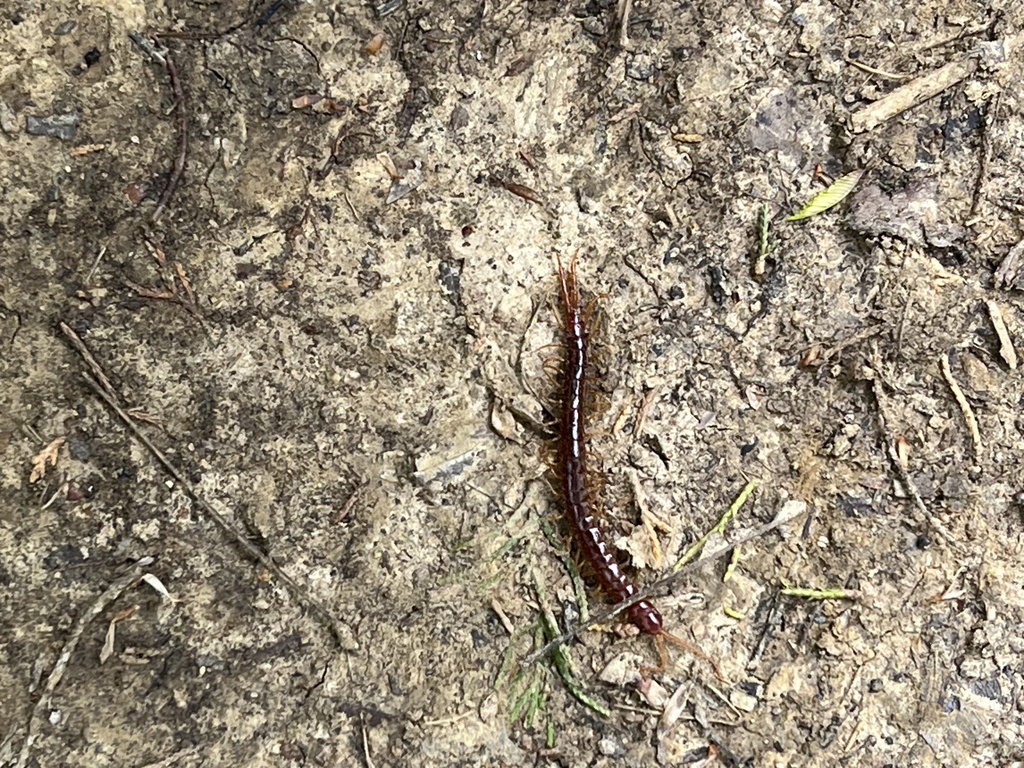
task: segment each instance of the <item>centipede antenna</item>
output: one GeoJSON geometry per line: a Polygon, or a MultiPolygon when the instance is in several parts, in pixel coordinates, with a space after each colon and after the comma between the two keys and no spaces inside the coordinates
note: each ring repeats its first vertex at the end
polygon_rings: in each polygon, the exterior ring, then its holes
{"type": "Polygon", "coordinates": [[[578,251],[573,254],[567,269],[563,264],[560,255],[556,254],[556,258],[564,305],[567,306],[574,306],[578,305],[579,300],[576,269],[578,258],[578,251]]]}
{"type": "Polygon", "coordinates": [[[664,637],[664,633],[653,636],[655,644],[659,657],[659,664],[657,668],[647,667],[641,667],[641,674],[646,677],[662,673],[668,668],[669,658],[664,637]]]}
{"type": "Polygon", "coordinates": [[[661,665],[659,671],[663,671],[667,666],[668,655],[665,645],[666,640],[682,648],[709,665],[722,683],[729,683],[714,660],[695,645],[663,629],[659,634],[654,636],[656,645],[659,653],[661,665]]]}

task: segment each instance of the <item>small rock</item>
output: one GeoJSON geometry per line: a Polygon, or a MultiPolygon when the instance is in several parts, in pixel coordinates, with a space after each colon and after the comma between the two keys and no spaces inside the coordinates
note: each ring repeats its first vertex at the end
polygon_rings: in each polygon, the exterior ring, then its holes
{"type": "Polygon", "coordinates": [[[582,25],[584,32],[589,35],[600,38],[604,37],[607,32],[607,27],[603,20],[597,17],[588,17],[583,20],[582,25]]]}
{"type": "Polygon", "coordinates": [[[461,105],[456,105],[451,114],[449,120],[449,127],[451,131],[456,131],[468,125],[469,121],[469,112],[461,105]]]}
{"type": "Polygon", "coordinates": [[[610,737],[604,737],[599,741],[598,748],[602,755],[611,757],[624,755],[625,751],[622,745],[616,740],[610,737]]]}
{"type": "Polygon", "coordinates": [[[0,131],[12,137],[18,131],[15,115],[12,109],[0,98],[0,131]]]}
{"type": "Polygon", "coordinates": [[[732,690],[729,694],[730,703],[738,710],[746,712],[752,712],[757,706],[759,700],[757,694],[763,693],[763,687],[759,684],[744,684],[739,687],[732,690]]]}
{"type": "Polygon", "coordinates": [[[490,695],[483,700],[479,707],[479,714],[482,721],[489,722],[493,720],[498,714],[499,709],[496,695],[490,695]]]}
{"type": "Polygon", "coordinates": [[[641,81],[646,81],[654,76],[655,68],[652,57],[646,54],[637,54],[630,57],[627,64],[626,73],[629,78],[641,81]]]}
{"type": "Polygon", "coordinates": [[[81,120],[81,115],[74,113],[55,115],[43,118],[37,118],[29,115],[26,120],[26,131],[31,135],[47,136],[65,141],[73,140],[76,132],[77,127],[81,120]]]}
{"type": "Polygon", "coordinates": [[[644,663],[644,659],[635,653],[623,652],[614,658],[599,674],[599,679],[603,682],[617,686],[623,686],[635,684],[640,678],[639,669],[644,663]]]}
{"type": "Polygon", "coordinates": [[[967,386],[979,395],[988,396],[993,394],[995,387],[995,383],[985,363],[973,353],[967,353],[961,358],[961,363],[966,379],[967,386]]]}

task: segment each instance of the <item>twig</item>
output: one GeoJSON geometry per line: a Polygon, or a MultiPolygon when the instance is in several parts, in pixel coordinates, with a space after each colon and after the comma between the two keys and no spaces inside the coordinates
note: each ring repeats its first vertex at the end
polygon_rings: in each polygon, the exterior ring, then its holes
{"type": "Polygon", "coordinates": [[[763,279],[765,273],[767,258],[779,243],[776,241],[772,241],[770,237],[770,228],[771,220],[769,207],[766,202],[759,211],[758,220],[758,252],[753,267],[753,275],[759,281],[763,279]]]}
{"type": "Polygon", "coordinates": [[[69,663],[88,625],[94,620],[132,584],[140,578],[144,569],[154,562],[153,557],[144,557],[135,563],[131,570],[114,581],[78,619],[66,641],[56,662],[30,715],[26,736],[15,768],[25,768],[29,760],[31,749],[38,736],[38,729],[44,720],[51,703],[53,693],[61,681],[69,663]]]}
{"type": "Polygon", "coordinates": [[[915,76],[902,74],[892,73],[872,67],[864,63],[846,56],[843,61],[848,64],[865,72],[879,76],[891,80],[910,80],[915,76]]]}
{"type": "Polygon", "coordinates": [[[113,386],[98,363],[85,345],[75,331],[62,321],[59,325],[61,330],[75,349],[80,354],[98,382],[112,399],[117,403],[117,398],[113,386]]]}
{"type": "Polygon", "coordinates": [[[639,437],[642,432],[646,422],[658,396],[660,395],[661,391],[660,385],[655,385],[644,397],[640,405],[633,431],[633,437],[639,437]]]}
{"type": "Polygon", "coordinates": [[[699,554],[713,533],[723,535],[729,523],[737,514],[758,484],[756,480],[750,480],[739,495],[726,511],[714,527],[707,532],[690,547],[673,567],[673,573],[681,570],[699,554]]]}
{"type": "Polygon", "coordinates": [[[160,198],[151,218],[154,224],[158,222],[166,206],[178,185],[184,170],[188,139],[188,125],[187,104],[176,66],[168,50],[164,52],[164,59],[176,101],[177,120],[179,131],[178,152],[170,178],[166,187],[160,198]]]}
{"type": "Polygon", "coordinates": [[[369,485],[369,481],[361,481],[351,493],[349,497],[340,509],[332,517],[330,522],[333,525],[345,520],[360,499],[362,493],[369,485]]]}
{"type": "Polygon", "coordinates": [[[129,31],[128,35],[131,40],[156,63],[166,66],[166,61],[165,57],[167,50],[165,47],[157,48],[149,38],[136,31],[129,31]]]}
{"type": "Polygon", "coordinates": [[[629,19],[632,9],[633,0],[619,0],[617,9],[619,24],[619,44],[622,49],[627,50],[631,50],[632,46],[628,38],[629,19]]]}
{"type": "MultiPolygon", "coordinates": [[[[796,506],[786,505],[772,521],[732,541],[727,541],[720,546],[703,552],[700,558],[687,564],[675,572],[636,593],[633,597],[619,603],[609,610],[593,618],[587,622],[574,625],[539,649],[526,657],[521,663],[522,668],[528,667],[547,655],[555,648],[572,640],[584,631],[594,626],[607,623],[615,617],[637,603],[662,594],[689,572],[705,562],[716,559],[729,552],[736,546],[761,538],[769,532],[793,519],[796,506]]],[[[807,507],[800,506],[801,511],[807,507]]]]}
{"type": "Polygon", "coordinates": [[[285,585],[300,602],[305,605],[326,624],[342,649],[352,650],[357,647],[349,630],[301,586],[289,576],[268,556],[233,527],[212,505],[199,495],[198,491],[175,465],[154,445],[131,418],[102,387],[87,374],[83,374],[83,378],[125,424],[134,435],[174,479],[231,539],[262,566],[273,573],[278,580],[285,585]]]}
{"type": "Polygon", "coordinates": [[[856,600],[861,598],[863,593],[859,590],[852,589],[834,588],[819,589],[792,587],[784,587],[781,591],[781,595],[796,597],[811,600],[837,600],[841,599],[856,600]]]}
{"type": "Polygon", "coordinates": [[[84,282],[86,285],[90,283],[103,257],[107,250],[107,246],[105,245],[100,248],[96,258],[89,272],[86,277],[84,282]]]}
{"type": "Polygon", "coordinates": [[[967,219],[973,219],[977,214],[984,197],[985,182],[988,176],[988,170],[991,154],[991,136],[998,112],[1000,95],[998,94],[986,103],[984,116],[980,128],[980,148],[978,172],[972,197],[971,206],[968,213],[967,219]]]}
{"type": "Polygon", "coordinates": [[[371,756],[368,740],[368,735],[364,719],[361,712],[360,717],[360,723],[363,749],[366,768],[375,768],[375,764],[371,756]]]}
{"type": "Polygon", "coordinates": [[[935,96],[971,75],[978,67],[977,57],[967,56],[950,62],[938,69],[927,73],[901,86],[875,102],[854,113],[849,120],[854,133],[859,133],[870,130],[909,109],[935,96]]]}
{"type": "Polygon", "coordinates": [[[976,417],[961,388],[953,376],[950,367],[949,357],[947,353],[943,353],[940,358],[940,365],[942,373],[956,400],[962,412],[972,439],[975,455],[980,455],[982,450],[982,442],[976,417]]]}
{"type": "Polygon", "coordinates": [[[993,300],[986,300],[986,306],[989,312],[990,318],[1000,343],[999,352],[1004,361],[1011,370],[1016,370],[1018,363],[1018,358],[1004,320],[999,304],[993,300]]]}

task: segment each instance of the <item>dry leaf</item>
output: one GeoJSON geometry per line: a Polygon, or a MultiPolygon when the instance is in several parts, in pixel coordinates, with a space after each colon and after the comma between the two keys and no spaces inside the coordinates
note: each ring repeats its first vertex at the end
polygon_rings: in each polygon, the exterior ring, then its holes
{"type": "Polygon", "coordinates": [[[160,595],[162,599],[170,599],[171,595],[159,578],[152,574],[147,573],[142,576],[142,580],[152,588],[160,595]]]}
{"type": "Polygon", "coordinates": [[[685,711],[688,701],[688,695],[692,688],[691,684],[683,683],[674,691],[665,703],[657,728],[657,741],[662,741],[685,711]]]}
{"type": "Polygon", "coordinates": [[[62,435],[53,441],[32,459],[32,470],[30,474],[29,482],[33,484],[43,477],[46,471],[47,463],[55,467],[57,462],[59,451],[67,439],[62,435]]]}

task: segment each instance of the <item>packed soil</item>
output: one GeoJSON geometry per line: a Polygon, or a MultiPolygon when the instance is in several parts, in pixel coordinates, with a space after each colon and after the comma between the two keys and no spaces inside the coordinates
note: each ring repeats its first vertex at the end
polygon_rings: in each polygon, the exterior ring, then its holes
{"type": "Polygon", "coordinates": [[[1024,759],[1024,308],[1024,14],[1016,0],[671,2],[430,0],[6,2],[0,23],[0,766],[1012,766],[1024,759]],[[610,609],[572,537],[556,476],[563,329],[558,262],[577,269],[592,348],[585,410],[591,492],[610,550],[637,584],[652,586],[667,629],[700,652],[670,644],[663,670],[655,644],[618,616],[604,618],[548,655],[530,656],[554,635],[610,609]]]}

